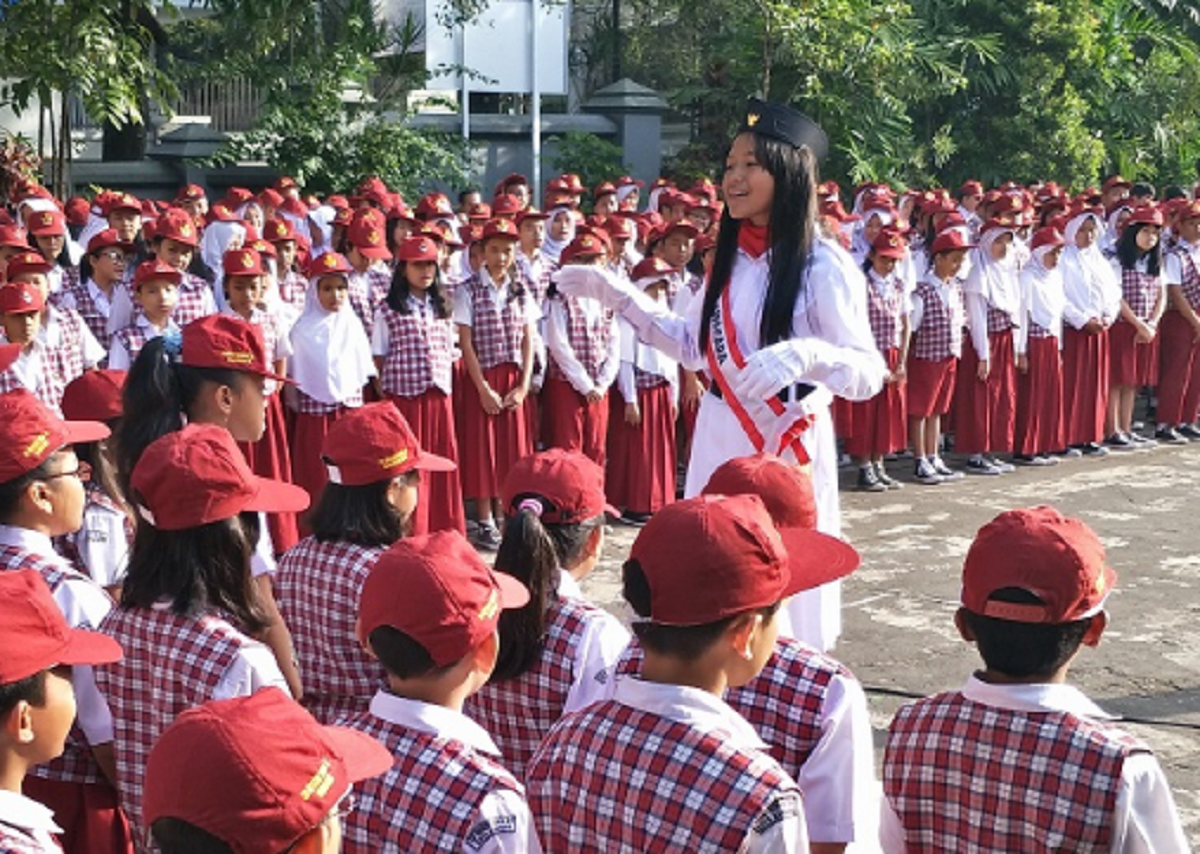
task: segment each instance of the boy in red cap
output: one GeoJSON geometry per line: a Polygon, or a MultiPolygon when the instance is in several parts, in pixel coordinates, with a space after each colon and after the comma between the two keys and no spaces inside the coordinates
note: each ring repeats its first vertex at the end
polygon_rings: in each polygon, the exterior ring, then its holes
{"type": "Polygon", "coordinates": [[[143,779],[149,750],[159,736],[181,711],[206,701],[247,695],[265,686],[288,687],[270,648],[249,636],[266,628],[267,619],[250,570],[250,559],[258,533],[255,513],[303,511],[308,497],[298,487],[257,477],[249,470],[229,431],[216,425],[194,423],[150,443],[138,461],[131,478],[131,496],[143,521],[139,524],[119,606],[105,618],[102,629],[121,641],[127,657],[120,663],[96,671],[97,683],[112,709],[115,751],[123,805],[140,841],[148,827],[142,816],[143,779]]]}
{"type": "Polygon", "coordinates": [[[362,586],[373,563],[386,548],[412,532],[416,507],[425,501],[425,476],[454,469],[453,461],[423,451],[408,423],[390,402],[377,402],[351,410],[330,428],[319,451],[330,477],[306,523],[313,533],[281,558],[276,583],[281,611],[292,628],[297,659],[305,675],[304,704],[317,719],[327,724],[344,715],[365,711],[383,676],[377,663],[367,656],[356,640],[354,627],[362,586]]]}
{"type": "MultiPolygon", "coordinates": [[[[70,626],[97,628],[112,608],[112,602],[97,585],[74,570],[53,548],[50,538],[79,530],[84,506],[84,482],[91,471],[77,460],[71,444],[96,441],[108,435],[108,428],[97,422],[63,422],[26,390],[21,389],[0,395],[0,547],[0,571],[35,569],[42,577],[70,626]]],[[[35,771],[24,783],[25,794],[55,810],[69,849],[125,851],[129,844],[129,833],[112,787],[116,774],[112,748],[113,732],[110,713],[95,684],[90,667],[76,667],[71,675],[78,707],[76,724],[61,757],[35,771]]],[[[5,659],[16,651],[5,645],[5,659]]]]}
{"type": "Polygon", "coordinates": [[[5,774],[0,781],[0,850],[25,854],[62,852],[53,834],[61,832],[52,811],[22,792],[22,783],[30,769],[61,756],[76,713],[76,701],[72,683],[72,667],[109,663],[122,657],[119,645],[106,635],[69,626],[42,577],[33,570],[0,572],[0,648],[5,651],[0,663],[0,762],[5,774]]]}
{"type": "Polygon", "coordinates": [[[498,659],[498,624],[504,609],[519,608],[529,600],[528,591],[513,577],[492,572],[460,532],[444,531],[398,542],[380,557],[363,586],[357,636],[387,671],[387,686],[375,695],[368,713],[348,718],[346,724],[382,741],[395,758],[391,771],[362,785],[358,809],[347,818],[345,854],[374,854],[379,851],[432,852],[470,850],[541,852],[521,784],[499,764],[499,751],[486,732],[461,713],[463,701],[487,681],[498,659]]]}
{"type": "Polygon", "coordinates": [[[178,334],[179,325],[175,318],[182,274],[174,267],[153,259],[139,265],[135,272],[132,285],[134,301],[139,309],[127,325],[112,332],[107,367],[116,370],[128,370],[148,341],[173,333],[178,334]]]}
{"type": "Polygon", "coordinates": [[[60,297],[60,307],[77,312],[107,355],[111,342],[111,334],[108,330],[108,321],[115,292],[126,278],[127,266],[133,245],[112,228],[101,231],[93,236],[87,244],[87,255],[89,275],[77,285],[67,288],[60,297]]]}
{"type": "Polygon", "coordinates": [[[933,696],[900,709],[890,726],[883,766],[885,804],[881,837],[886,851],[1028,850],[1035,839],[1039,851],[1188,851],[1168,783],[1147,745],[1111,724],[1111,718],[1075,688],[1066,684],[1068,669],[1082,646],[1096,646],[1108,622],[1104,603],[1116,580],[1097,535],[1081,521],[1044,506],[1005,512],[979,530],[963,564],[961,604],[954,621],[964,641],[976,644],[984,663],[961,690],[933,696]]]}
{"type": "Polygon", "coordinates": [[[541,745],[527,770],[527,784],[538,833],[551,851],[807,851],[807,834],[798,784],[770,755],[750,724],[719,699],[727,688],[748,684],[761,670],[776,646],[779,603],[800,589],[813,586],[826,569],[804,560],[811,531],[777,530],[758,496],[702,496],[665,507],[642,529],[623,568],[623,594],[639,617],[633,628],[646,654],[640,677],[620,676],[612,698],[561,720],[541,745]]]}
{"type": "Polygon", "coordinates": [[[342,819],[355,808],[350,785],[381,774],[392,765],[392,758],[379,742],[343,727],[322,726],[280,690],[268,687],[248,697],[212,701],[182,713],[153,746],[147,765],[144,806],[152,837],[162,854],[186,854],[202,850],[208,854],[263,854],[287,851],[296,854],[337,854],[341,849],[342,819]]]}

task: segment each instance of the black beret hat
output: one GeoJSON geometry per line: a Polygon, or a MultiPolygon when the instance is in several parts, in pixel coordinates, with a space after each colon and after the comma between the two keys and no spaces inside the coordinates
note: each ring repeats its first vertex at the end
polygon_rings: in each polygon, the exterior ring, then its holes
{"type": "Polygon", "coordinates": [[[824,131],[808,117],[788,106],[752,98],[748,102],[739,132],[749,132],[788,143],[796,147],[807,146],[818,160],[822,160],[828,152],[828,140],[824,131]]]}

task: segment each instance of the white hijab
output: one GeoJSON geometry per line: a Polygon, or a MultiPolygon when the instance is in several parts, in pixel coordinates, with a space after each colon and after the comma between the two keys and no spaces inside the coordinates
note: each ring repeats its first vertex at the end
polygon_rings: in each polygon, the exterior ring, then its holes
{"type": "Polygon", "coordinates": [[[1014,234],[1010,228],[992,228],[983,234],[977,247],[971,251],[972,265],[964,284],[964,292],[981,294],[991,305],[1015,318],[1019,311],[1019,286],[1011,245],[1004,261],[998,261],[991,255],[991,250],[996,241],[1005,234],[1014,234]]]}
{"type": "MultiPolygon", "coordinates": [[[[308,213],[308,220],[305,224],[304,233],[312,238],[313,245],[311,253],[314,257],[326,251],[331,251],[335,249],[332,244],[333,223],[338,211],[330,205],[322,205],[308,213]],[[314,234],[314,229],[309,226],[315,227],[315,234],[319,236],[319,240],[314,234]]],[[[298,230],[299,225],[295,225],[298,230]]]]}
{"type": "Polygon", "coordinates": [[[341,404],[362,388],[370,378],[376,375],[370,344],[363,327],[347,299],[337,312],[330,312],[321,306],[317,288],[320,276],[309,279],[304,309],[290,334],[293,349],[291,375],[303,393],[326,405],[341,404]]]}
{"type": "Polygon", "coordinates": [[[1061,320],[1066,301],[1062,271],[1060,265],[1051,270],[1044,267],[1043,258],[1057,247],[1046,245],[1032,250],[1030,259],[1020,274],[1020,282],[1029,302],[1029,310],[1032,321],[1044,328],[1053,330],[1056,323],[1061,320]]]}
{"type": "Polygon", "coordinates": [[[1106,300],[1111,300],[1114,293],[1119,296],[1121,292],[1121,283],[1109,260],[1104,255],[1099,245],[1099,239],[1103,232],[1104,224],[1095,213],[1083,212],[1072,218],[1064,229],[1065,248],[1061,256],[1060,265],[1064,265],[1064,277],[1070,272],[1084,280],[1087,290],[1104,295],[1106,300]],[[1090,217],[1095,222],[1097,229],[1097,239],[1086,249],[1080,249],[1075,242],[1078,231],[1090,217]]]}
{"type": "Polygon", "coordinates": [[[562,252],[573,239],[576,233],[576,221],[569,207],[561,206],[549,210],[546,233],[541,251],[546,258],[556,264],[558,263],[562,252]],[[563,241],[555,240],[551,235],[550,224],[561,212],[567,212],[570,224],[569,233],[563,241]]]}

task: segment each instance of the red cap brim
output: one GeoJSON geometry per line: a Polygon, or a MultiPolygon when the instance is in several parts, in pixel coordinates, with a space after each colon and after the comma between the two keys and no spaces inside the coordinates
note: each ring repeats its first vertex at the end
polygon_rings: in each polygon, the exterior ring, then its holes
{"type": "Polygon", "coordinates": [[[102,422],[96,421],[65,421],[64,426],[66,433],[64,444],[81,444],[99,441],[108,437],[112,434],[110,428],[102,422]]]}
{"type": "Polygon", "coordinates": [[[257,495],[242,509],[246,511],[271,512],[279,513],[300,512],[306,510],[310,503],[310,498],[306,490],[298,486],[280,481],[255,476],[257,495]]]}
{"type": "Polygon", "coordinates": [[[458,467],[454,461],[438,455],[422,451],[417,456],[412,469],[419,470],[437,472],[447,472],[456,470],[458,467]]]}
{"type": "Polygon", "coordinates": [[[861,559],[856,550],[843,540],[809,528],[780,528],[779,533],[789,557],[790,580],[780,598],[785,598],[799,592],[817,587],[848,575],[859,566],[861,559]]]}
{"type": "Polygon", "coordinates": [[[529,602],[530,594],[527,588],[514,577],[500,571],[494,571],[494,575],[499,587],[501,607],[506,610],[521,608],[529,602]]]}
{"type": "Polygon", "coordinates": [[[82,629],[71,629],[67,645],[57,655],[56,665],[99,665],[117,662],[123,658],[123,649],[115,639],[103,633],[82,629]]]}
{"type": "Polygon", "coordinates": [[[375,247],[367,246],[357,246],[359,252],[366,257],[375,260],[389,260],[392,256],[391,252],[386,247],[380,246],[375,247]]]}
{"type": "Polygon", "coordinates": [[[348,782],[355,783],[381,775],[391,769],[394,763],[394,759],[390,751],[374,738],[356,730],[338,726],[322,726],[324,735],[334,749],[341,757],[350,778],[348,782]]]}

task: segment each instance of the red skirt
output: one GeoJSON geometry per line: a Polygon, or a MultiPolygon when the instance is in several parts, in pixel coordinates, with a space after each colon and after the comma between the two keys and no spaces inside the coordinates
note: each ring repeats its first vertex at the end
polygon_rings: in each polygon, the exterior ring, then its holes
{"type": "Polygon", "coordinates": [[[590,403],[572,387],[568,381],[547,378],[542,390],[541,409],[542,421],[541,438],[546,448],[559,448],[584,454],[603,468],[606,460],[606,438],[609,421],[609,403],[607,394],[598,402],[590,403]]]}
{"type": "Polygon", "coordinates": [[[958,363],[958,358],[951,356],[939,361],[920,359],[910,356],[907,363],[906,400],[908,418],[926,418],[943,415],[949,412],[952,400],[958,363]]]}
{"type": "MultiPolygon", "coordinates": [[[[435,387],[418,396],[410,398],[392,397],[392,401],[413,430],[423,450],[457,461],[459,459],[451,398],[435,387]]],[[[465,533],[465,518],[459,474],[457,470],[448,472],[422,472],[417,507],[414,514],[412,531],[414,535],[450,529],[465,533]]]]}
{"type": "Polygon", "coordinates": [[[1104,437],[1104,429],[1108,403],[1109,381],[1109,331],[1105,330],[1095,334],[1088,334],[1067,325],[1064,330],[1063,369],[1063,405],[1067,445],[1077,445],[1101,441],[1104,437]]]}
{"type": "MultiPolygon", "coordinates": [[[[326,467],[320,456],[324,439],[329,429],[347,411],[345,407],[340,407],[337,411],[323,415],[299,413],[295,415],[291,448],[292,468],[292,482],[306,490],[310,497],[310,509],[317,504],[328,479],[326,467]]],[[[301,528],[305,527],[301,519],[301,528]]]]}
{"type": "Polygon", "coordinates": [[[1123,320],[1117,320],[1110,329],[1110,386],[1155,386],[1158,381],[1158,358],[1159,340],[1157,335],[1150,343],[1139,343],[1135,341],[1136,331],[1133,325],[1123,320]]]}
{"type": "Polygon", "coordinates": [[[1028,367],[1026,373],[1019,373],[1017,379],[1017,402],[1014,441],[1015,453],[1030,456],[1052,452],[1065,447],[1065,429],[1063,417],[1063,378],[1062,363],[1057,340],[1053,337],[1029,338],[1027,352],[1028,367]]]}
{"type": "MultiPolygon", "coordinates": [[[[489,415],[483,409],[474,385],[468,381],[464,394],[460,450],[463,497],[477,500],[499,498],[504,480],[513,463],[534,451],[533,439],[532,406],[529,398],[517,409],[506,409],[495,415],[489,415]]],[[[483,370],[484,379],[502,398],[519,383],[521,371],[517,365],[507,363],[483,370]]]]}
{"type": "Polygon", "coordinates": [[[134,854],[133,834],[125,815],[121,809],[116,791],[106,783],[79,783],[45,779],[27,775],[22,784],[22,794],[54,811],[54,821],[64,830],[58,837],[66,853],[103,852],[107,854],[134,854]]]}
{"type": "Polygon", "coordinates": [[[1171,426],[1195,423],[1200,409],[1200,344],[1192,327],[1177,311],[1168,310],[1163,316],[1160,326],[1160,372],[1157,390],[1158,405],[1157,421],[1171,426]]]}
{"type": "Polygon", "coordinates": [[[609,502],[618,508],[635,513],[655,513],[676,499],[676,450],[675,411],[672,385],[664,384],[650,389],[638,389],[641,423],[635,427],[624,420],[625,400],[617,389],[610,396],[612,401],[605,489],[609,502]]]}
{"type": "MultiPolygon", "coordinates": [[[[257,443],[239,443],[250,468],[257,476],[292,483],[292,467],[288,444],[288,435],[283,404],[279,392],[267,397],[266,405],[265,432],[257,443]]],[[[272,513],[267,515],[270,537],[275,554],[283,554],[299,541],[297,518],[295,513],[272,513]]]]}
{"type": "Polygon", "coordinates": [[[979,359],[970,340],[964,342],[964,351],[958,373],[955,395],[955,451],[966,454],[993,452],[1010,452],[1013,447],[1016,400],[1015,372],[1012,331],[989,334],[990,368],[986,381],[980,381],[977,375],[979,359]]]}
{"type": "MultiPolygon", "coordinates": [[[[854,429],[847,437],[846,450],[852,457],[863,458],[884,455],[905,447],[907,441],[906,420],[905,381],[895,382],[886,382],[880,392],[868,401],[849,403],[849,417],[854,429]]],[[[884,354],[890,371],[895,371],[899,364],[900,353],[898,348],[891,348],[884,354]]],[[[835,397],[835,419],[837,412],[837,403],[842,400],[835,397]]]]}

